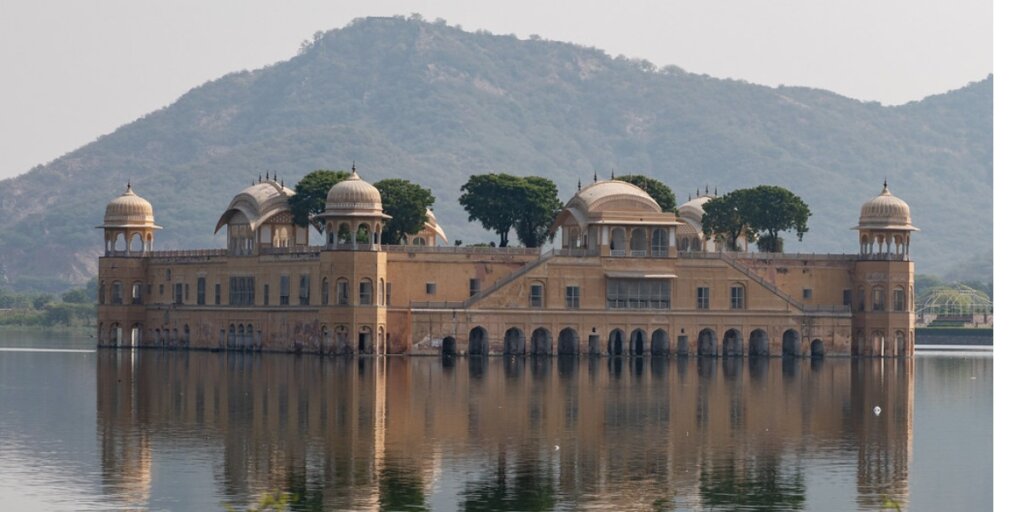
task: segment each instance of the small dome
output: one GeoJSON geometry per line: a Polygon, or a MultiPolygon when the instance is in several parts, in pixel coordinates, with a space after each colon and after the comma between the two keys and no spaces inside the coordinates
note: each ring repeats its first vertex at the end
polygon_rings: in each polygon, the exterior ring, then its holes
{"type": "Polygon", "coordinates": [[[908,229],[917,230],[911,224],[910,207],[906,202],[895,196],[889,190],[886,181],[880,194],[863,205],[861,209],[859,225],[860,228],[891,229],[908,229]]]}
{"type": "Polygon", "coordinates": [[[135,193],[129,183],[124,193],[113,200],[106,206],[103,227],[153,227],[154,223],[153,206],[146,200],[135,193]]]}
{"type": "Polygon", "coordinates": [[[334,185],[327,194],[325,211],[350,210],[360,210],[378,212],[382,212],[382,204],[380,192],[371,184],[361,179],[358,174],[353,170],[352,174],[346,179],[334,185]]]}
{"type": "Polygon", "coordinates": [[[716,196],[709,194],[703,194],[681,205],[677,210],[679,216],[693,220],[698,223],[702,222],[703,216],[705,212],[703,207],[708,202],[716,197],[716,196]]]}

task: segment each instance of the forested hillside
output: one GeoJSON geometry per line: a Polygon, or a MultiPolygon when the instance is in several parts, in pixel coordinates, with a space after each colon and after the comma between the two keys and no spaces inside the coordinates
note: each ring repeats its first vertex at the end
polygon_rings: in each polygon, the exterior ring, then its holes
{"type": "Polygon", "coordinates": [[[354,159],[364,179],[405,178],[431,188],[437,198],[436,215],[452,240],[491,241],[494,236],[469,223],[457,200],[459,187],[471,174],[492,171],[544,175],[558,183],[563,201],[594,174],[649,174],[672,186],[681,201],[706,184],[723,191],[762,184],[782,185],[803,197],[813,213],[804,243],[787,236],[787,251],[852,252],[858,248],[854,232],[860,204],[877,194],[886,176],[893,192],[910,203],[919,232],[912,247],[919,271],[938,275],[966,271],[991,275],[992,219],[992,78],[910,104],[891,107],[849,99],[827,91],[796,87],[773,88],[656,67],[572,44],[462,31],[456,27],[401,18],[372,18],[319,35],[292,59],[259,70],[233,73],[193,89],[171,104],[17,178],[0,181],[0,276],[17,287],[43,289],[84,282],[94,273],[102,239],[97,229],[106,203],[121,192],[129,177],[136,191],[153,203],[159,225],[157,248],[222,246],[211,232],[223,206],[257,174],[270,169],[291,185],[313,168],[348,168],[354,159]]]}

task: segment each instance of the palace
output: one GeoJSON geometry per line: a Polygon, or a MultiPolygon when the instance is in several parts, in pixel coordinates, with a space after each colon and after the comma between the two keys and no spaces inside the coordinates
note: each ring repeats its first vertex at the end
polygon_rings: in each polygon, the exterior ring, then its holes
{"type": "Polygon", "coordinates": [[[99,260],[98,340],[100,346],[304,352],[326,354],[534,354],[762,356],[912,356],[914,351],[914,266],[909,254],[912,226],[909,206],[884,187],[879,195],[862,205],[858,226],[859,253],[843,255],[732,252],[723,250],[702,233],[703,204],[715,197],[706,193],[666,214],[644,190],[623,181],[603,180],[580,188],[554,220],[561,246],[542,252],[538,249],[446,246],[447,237],[431,212],[422,232],[409,237],[409,245],[382,245],[382,227],[390,217],[383,212],[380,192],[355,171],[330,190],[321,220],[325,243],[313,246],[308,229],[295,223],[287,204],[294,192],[273,179],[262,180],[236,194],[216,224],[214,232],[226,232],[226,249],[155,251],[153,206],[129,187],[107,205],[103,223],[105,254],[99,260]]]}

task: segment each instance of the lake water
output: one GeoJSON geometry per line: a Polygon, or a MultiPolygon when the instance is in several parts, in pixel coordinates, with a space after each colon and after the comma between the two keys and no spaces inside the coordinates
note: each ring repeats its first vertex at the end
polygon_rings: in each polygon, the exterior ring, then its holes
{"type": "Polygon", "coordinates": [[[0,350],[0,501],[4,510],[210,510],[245,509],[278,492],[289,492],[292,510],[350,509],[423,510],[875,510],[897,503],[902,510],[988,510],[992,508],[992,352],[920,352],[914,361],[658,359],[442,359],[436,358],[336,359],[288,355],[144,351],[92,351],[92,339],[0,331],[0,347],[80,349],[84,352],[0,350]]]}

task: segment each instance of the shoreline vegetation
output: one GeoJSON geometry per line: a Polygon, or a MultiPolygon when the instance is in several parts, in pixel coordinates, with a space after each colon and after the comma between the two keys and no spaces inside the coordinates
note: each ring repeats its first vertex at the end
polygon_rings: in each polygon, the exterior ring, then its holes
{"type": "Polygon", "coordinates": [[[96,312],[97,280],[94,276],[84,287],[71,289],[58,296],[45,293],[15,292],[0,288],[0,329],[15,328],[30,328],[44,330],[64,330],[73,331],[89,329],[96,326],[96,312]]]}

